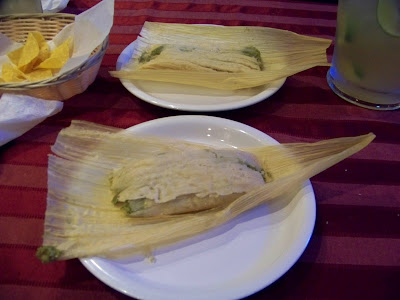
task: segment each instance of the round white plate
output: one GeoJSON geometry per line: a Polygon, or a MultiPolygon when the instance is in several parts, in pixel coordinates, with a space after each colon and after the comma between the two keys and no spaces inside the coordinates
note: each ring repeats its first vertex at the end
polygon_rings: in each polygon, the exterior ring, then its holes
{"type": "MultiPolygon", "coordinates": [[[[133,258],[119,261],[100,258],[81,259],[82,264],[99,279],[113,288],[127,295],[141,299],[161,300],[192,299],[236,299],[250,295],[264,288],[282,276],[298,259],[307,245],[314,227],[316,211],[315,199],[311,184],[308,180],[300,190],[290,201],[273,201],[249,211],[223,225],[208,232],[167,248],[154,252],[156,261],[151,263],[141,258],[133,258]]],[[[217,146],[238,147],[277,144],[275,140],[263,133],[244,124],[220,118],[204,116],[178,116],[158,119],[129,128],[130,132],[173,137],[217,146]]]]}
{"type": "MultiPolygon", "coordinates": [[[[285,78],[263,86],[235,91],[226,91],[179,84],[140,80],[127,80],[121,79],[121,82],[127,90],[137,97],[147,102],[161,107],[178,110],[189,111],[219,111],[237,109],[257,103],[269,97],[279,90],[287,78],[285,78]]],[[[128,63],[135,50],[136,40],[124,49],[117,60],[116,69],[120,70],[124,65],[128,63]]]]}

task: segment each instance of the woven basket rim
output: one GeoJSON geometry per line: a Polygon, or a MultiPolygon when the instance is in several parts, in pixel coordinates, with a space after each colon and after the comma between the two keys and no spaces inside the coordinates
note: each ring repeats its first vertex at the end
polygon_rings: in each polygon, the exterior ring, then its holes
{"type": "MultiPolygon", "coordinates": [[[[108,45],[108,35],[100,46],[99,45],[89,57],[88,59],[78,66],[70,70],[65,73],[58,76],[52,77],[44,80],[32,82],[26,81],[19,83],[0,83],[0,89],[5,90],[18,90],[25,89],[38,88],[62,83],[72,79],[82,72],[86,70],[95,64],[102,59],[104,55],[108,45]]],[[[76,15],[72,14],[62,13],[51,13],[47,14],[41,13],[36,13],[34,14],[22,14],[4,15],[0,15],[0,23],[5,20],[22,19],[33,19],[37,18],[42,19],[50,18],[63,19],[75,19],[76,15]]]]}
{"type": "Polygon", "coordinates": [[[63,13],[17,13],[19,14],[0,15],[0,23],[2,19],[12,19],[31,18],[44,18],[53,17],[57,18],[62,17],[73,18],[74,20],[76,16],[75,14],[63,13]]]}

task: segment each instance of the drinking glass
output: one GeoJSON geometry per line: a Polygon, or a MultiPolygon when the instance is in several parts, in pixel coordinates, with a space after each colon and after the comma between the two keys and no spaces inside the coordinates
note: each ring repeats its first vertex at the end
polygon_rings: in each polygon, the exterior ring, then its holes
{"type": "Polygon", "coordinates": [[[6,15],[22,13],[42,13],[42,9],[41,0],[0,0],[0,15],[6,15]]]}
{"type": "Polygon", "coordinates": [[[400,0],[338,0],[337,25],[335,43],[332,65],[327,74],[328,84],[335,93],[342,98],[354,104],[367,108],[378,110],[392,110],[400,108],[400,0]]]}

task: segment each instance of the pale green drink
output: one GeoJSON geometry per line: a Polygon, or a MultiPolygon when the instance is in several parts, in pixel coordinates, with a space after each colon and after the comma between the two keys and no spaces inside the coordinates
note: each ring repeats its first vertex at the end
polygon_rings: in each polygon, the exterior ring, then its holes
{"type": "Polygon", "coordinates": [[[328,82],[334,92],[346,100],[358,105],[369,108],[381,110],[396,109],[400,107],[400,38],[397,34],[400,27],[399,19],[393,19],[400,14],[400,0],[385,1],[390,4],[385,9],[391,5],[389,12],[389,16],[381,10],[378,14],[378,6],[379,0],[339,0],[335,45],[332,65],[327,75],[328,82]],[[386,24],[384,18],[393,18],[386,24]]]}

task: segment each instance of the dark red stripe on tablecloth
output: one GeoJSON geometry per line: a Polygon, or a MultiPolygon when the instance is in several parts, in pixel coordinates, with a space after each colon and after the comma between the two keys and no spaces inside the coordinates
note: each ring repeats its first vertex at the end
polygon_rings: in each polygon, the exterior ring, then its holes
{"type": "Polygon", "coordinates": [[[0,261],[3,270],[9,270],[6,272],[0,272],[0,283],[5,284],[26,285],[47,287],[56,288],[89,290],[104,289],[107,287],[100,283],[92,274],[88,272],[78,260],[73,260],[56,262],[49,264],[43,264],[35,257],[36,249],[16,249],[6,247],[8,248],[0,248],[0,261]],[[16,266],[9,259],[13,257],[13,252],[17,250],[21,260],[27,263],[16,266]],[[31,274],[27,274],[24,272],[24,268],[28,268],[31,270],[31,274]],[[75,275],[73,276],[64,276],[71,272],[75,275]]]}
{"type": "MultiPolygon", "coordinates": [[[[400,124],[387,123],[383,121],[345,120],[319,119],[317,108],[313,108],[315,115],[311,115],[307,118],[298,118],[272,115],[275,110],[279,109],[280,103],[272,97],[267,101],[262,102],[256,105],[238,110],[223,112],[207,113],[207,114],[238,121],[247,124],[268,134],[279,133],[290,133],[290,136],[307,137],[311,136],[317,139],[325,139],[346,136],[355,136],[373,132],[376,136],[375,142],[380,143],[399,144],[399,139],[390,132],[400,131],[400,124]],[[271,115],[266,118],[265,111],[271,111],[271,115]]],[[[107,83],[103,88],[100,83],[93,85],[90,99],[85,95],[79,95],[70,100],[72,105],[66,105],[60,115],[60,120],[67,119],[74,119],[85,120],[122,128],[126,128],[153,119],[167,116],[187,114],[183,111],[173,111],[151,105],[136,98],[127,91],[116,92],[112,93],[112,87],[108,88],[107,83]],[[117,105],[124,101],[124,109],[109,107],[109,102],[117,105]],[[101,101],[108,104],[103,106],[89,104],[101,101]],[[86,102],[88,106],[80,106],[79,101],[86,102]]],[[[62,125],[58,121],[54,125],[62,125]]],[[[340,105],[347,105],[339,101],[340,105]]],[[[288,99],[289,104],[293,99],[288,99]]],[[[193,113],[189,114],[204,114],[202,113],[193,113]]],[[[64,125],[68,126],[69,122],[64,125]]]]}
{"type": "Polygon", "coordinates": [[[14,164],[23,163],[24,165],[43,166],[47,166],[48,157],[47,154],[50,153],[50,149],[51,145],[49,143],[35,142],[36,141],[22,142],[18,141],[6,146],[5,149],[1,149],[0,153],[1,157],[2,163],[9,163],[14,164]]]}
{"type": "Polygon", "coordinates": [[[395,295],[400,295],[400,287],[397,280],[400,276],[400,267],[362,266],[340,265],[313,264],[298,262],[283,277],[266,289],[252,296],[251,299],[264,299],[269,296],[273,299],[302,299],[394,299],[395,295]]]}
{"type": "Polygon", "coordinates": [[[312,184],[318,204],[345,205],[351,205],[373,207],[377,206],[398,209],[400,208],[400,201],[397,200],[399,190],[399,186],[394,185],[392,186],[389,185],[381,186],[373,184],[365,185],[362,183],[354,184],[344,183],[322,182],[314,181],[313,179],[312,184]]]}
{"type": "Polygon", "coordinates": [[[17,251],[20,250],[31,250],[36,251],[38,246],[39,245],[20,245],[12,244],[0,243],[0,248],[5,249],[13,249],[17,251]]]}
{"type": "MultiPolygon", "coordinates": [[[[365,134],[372,132],[376,135],[376,142],[399,144],[399,139],[391,133],[393,129],[395,132],[397,126],[400,130],[400,125],[372,121],[368,122],[362,121],[327,120],[321,119],[313,119],[291,118],[280,116],[271,116],[266,119],[265,114],[254,109],[244,109],[236,111],[208,114],[239,121],[258,129],[266,133],[284,132],[288,133],[292,136],[311,136],[321,139],[334,138],[344,136],[355,136],[365,134]],[[391,126],[391,130],[387,129],[391,126]]],[[[98,111],[88,108],[79,108],[65,107],[62,114],[69,118],[76,119],[82,119],[94,122],[99,122],[107,125],[125,128],[142,122],[161,117],[174,115],[187,114],[186,112],[177,112],[159,108],[152,108],[144,113],[134,109],[123,111],[116,109],[110,108],[101,112],[101,117],[98,111]],[[118,114],[118,118],[113,117],[118,114]],[[135,119],[136,123],[132,122],[135,119]],[[104,120],[107,120],[105,124],[104,120]]],[[[139,100],[134,100],[139,107],[149,106],[139,100]]],[[[269,102],[264,104],[268,106],[269,102]]]]}
{"type": "Polygon", "coordinates": [[[241,5],[228,5],[229,1],[225,4],[216,4],[214,1],[208,4],[194,3],[161,2],[157,1],[139,2],[130,1],[130,2],[115,2],[115,8],[117,12],[125,12],[143,10],[144,12],[148,9],[162,11],[203,12],[227,14],[241,13],[246,14],[258,14],[276,16],[293,16],[297,18],[304,18],[327,19],[336,20],[336,11],[293,9],[289,6],[280,8],[264,6],[255,6],[250,2],[242,0],[241,5]]]}
{"type": "Polygon", "coordinates": [[[10,186],[23,189],[24,187],[37,188],[45,188],[47,185],[47,166],[34,166],[16,165],[0,164],[0,184],[3,186],[10,186]]]}
{"type": "MultiPolygon", "coordinates": [[[[189,11],[208,12],[221,11],[225,13],[241,11],[254,10],[257,12],[261,11],[265,14],[270,14],[270,12],[277,14],[281,12],[285,14],[289,11],[293,11],[294,16],[307,16],[315,18],[326,15],[332,17],[331,14],[336,14],[336,5],[332,5],[325,3],[321,4],[309,2],[287,1],[245,1],[241,0],[237,1],[227,0],[200,1],[196,0],[188,2],[189,1],[165,1],[115,1],[115,11],[138,10],[151,8],[156,10],[177,11],[189,11]]],[[[73,11],[80,12],[86,10],[99,2],[100,1],[74,1],[74,6],[70,5],[64,10],[72,13],[73,11]]]]}
{"type": "Polygon", "coordinates": [[[157,12],[150,12],[156,16],[153,16],[148,14],[136,16],[118,16],[118,25],[135,25],[142,24],[146,21],[154,22],[169,23],[205,24],[210,24],[230,26],[262,26],[283,29],[287,29],[297,33],[313,35],[320,34],[323,32],[329,32],[331,36],[334,32],[335,22],[330,20],[295,19],[288,17],[279,17],[256,15],[248,15],[242,14],[238,16],[232,16],[228,18],[224,18],[216,14],[205,14],[199,15],[195,13],[192,13],[193,16],[188,17],[180,11],[173,14],[167,14],[161,15],[157,12]],[[304,30],[307,28],[312,30],[308,32],[304,30]],[[134,18],[138,18],[134,21],[132,19],[134,18]]]}
{"type": "Polygon", "coordinates": [[[396,170],[400,170],[400,162],[395,162],[376,160],[362,160],[349,158],[335,165],[321,173],[315,176],[312,180],[315,181],[353,183],[373,184],[380,185],[398,185],[400,188],[400,173],[392,172],[396,170]]]}
{"type": "Polygon", "coordinates": [[[191,2],[193,3],[169,1],[168,2],[154,1],[145,1],[141,2],[131,1],[127,1],[123,2],[117,1],[114,8],[118,11],[153,9],[161,11],[174,11],[197,12],[220,12],[225,14],[230,13],[237,13],[239,12],[251,14],[279,15],[286,16],[294,16],[299,17],[336,19],[336,11],[332,10],[324,10],[325,7],[321,6],[321,10],[308,10],[297,8],[292,9],[289,5],[278,7],[272,5],[268,5],[268,1],[264,3],[267,5],[259,5],[255,6],[251,1],[240,1],[240,3],[234,3],[226,0],[225,3],[220,3],[223,1],[207,1],[210,3],[201,3],[191,2]]]}
{"type": "Polygon", "coordinates": [[[84,267],[77,259],[65,261],[56,262],[49,264],[42,264],[35,256],[36,248],[29,249],[25,247],[17,249],[13,247],[0,247],[0,264],[3,270],[8,270],[5,272],[0,272],[0,284],[6,284],[36,286],[52,288],[56,288],[80,290],[107,291],[109,288],[98,280],[88,271],[84,267]],[[16,265],[13,260],[17,250],[19,259],[25,263],[16,265]],[[29,275],[23,270],[30,270],[29,275]],[[73,274],[73,276],[68,276],[68,274],[73,274]]]}
{"type": "MultiPolygon", "coordinates": [[[[104,66],[110,68],[111,70],[115,70],[117,59],[118,61],[119,54],[108,54],[106,55],[105,55],[102,62],[102,66],[104,66]]],[[[127,46],[128,45],[133,41],[136,39],[136,35],[135,38],[131,37],[128,38],[124,44],[127,46]]]]}
{"type": "Polygon", "coordinates": [[[7,188],[0,186],[1,201],[0,202],[0,218],[5,216],[10,217],[28,218],[43,219],[46,207],[46,201],[47,189],[40,190],[28,188],[24,189],[20,188],[7,188]]]}
{"type": "MultiPolygon", "coordinates": [[[[400,128],[400,124],[392,124],[370,121],[346,120],[348,121],[340,120],[308,119],[300,119],[270,116],[266,119],[264,114],[251,111],[252,114],[246,116],[247,124],[252,126],[266,133],[284,132],[292,136],[296,136],[303,137],[312,136],[318,139],[323,139],[350,136],[357,136],[373,132],[376,136],[375,142],[397,144],[399,143],[399,138],[391,133],[396,129],[389,129],[389,127],[400,128]]],[[[234,116],[240,112],[233,112],[232,114],[226,113],[218,114],[223,117],[229,118],[229,115],[234,116]]],[[[266,107],[269,104],[265,103],[266,107]]]]}
{"type": "MultiPolygon", "coordinates": [[[[332,93],[326,93],[326,90],[315,87],[305,88],[299,87],[293,92],[289,92],[293,87],[289,84],[297,79],[290,79],[276,95],[255,105],[239,110],[224,112],[206,113],[208,114],[241,121],[266,133],[277,132],[285,132],[295,136],[313,136],[317,138],[325,138],[357,135],[373,132],[377,135],[376,142],[398,143],[397,137],[391,134],[391,130],[397,131],[396,126],[400,128],[400,124],[387,123],[386,119],[396,121],[396,112],[381,112],[382,117],[379,122],[374,114],[375,121],[365,121],[362,117],[372,113],[344,102],[332,93]],[[350,120],[335,120],[333,111],[330,119],[321,118],[317,106],[313,107],[311,99],[314,92],[321,93],[321,105],[338,105],[340,110],[352,115],[350,120]],[[311,106],[307,113],[298,118],[279,116],[274,116],[274,112],[278,112],[284,101],[285,106],[289,103],[311,106]],[[307,97],[300,96],[303,90],[311,96],[307,97]],[[357,118],[357,111],[360,111],[361,117],[357,118]],[[268,118],[264,116],[270,111],[268,118]],[[324,101],[326,97],[330,98],[324,101]]],[[[104,123],[104,120],[111,120],[114,125],[116,119],[125,124],[118,124],[117,127],[128,127],[134,125],[130,120],[134,120],[141,122],[164,116],[184,114],[189,113],[169,110],[151,105],[136,98],[125,89],[115,90],[115,84],[120,84],[116,81],[111,82],[98,78],[94,84],[89,87],[88,91],[90,97],[85,93],[76,96],[66,102],[63,111],[57,115],[57,122],[43,123],[58,127],[69,125],[69,119],[82,119],[104,123]],[[131,115],[137,116],[137,109],[147,112],[134,119],[131,115]],[[114,107],[118,108],[122,102],[125,111],[115,110],[114,107]],[[113,118],[114,114],[119,118],[113,118]],[[67,119],[66,123],[62,122],[67,119]]],[[[326,68],[314,68],[313,76],[317,76],[321,69],[326,73],[326,68]]],[[[297,111],[295,106],[293,111],[297,111]]]]}
{"type": "Polygon", "coordinates": [[[314,24],[323,27],[334,27],[336,22],[335,13],[327,12],[321,12],[321,17],[310,17],[310,15],[315,15],[315,12],[299,11],[299,15],[295,16],[295,10],[287,9],[282,9],[260,8],[260,10],[267,10],[271,13],[267,14],[257,13],[253,8],[245,6],[241,9],[237,7],[229,6],[218,6],[216,12],[209,9],[200,10],[192,9],[187,10],[183,9],[159,9],[155,8],[129,9],[116,11],[114,15],[115,18],[124,17],[135,17],[139,18],[144,17],[149,17],[165,19],[169,19],[173,22],[177,22],[181,19],[186,20],[189,22],[203,19],[207,19],[219,21],[245,21],[268,22],[276,23],[309,25],[314,24]],[[230,10],[230,12],[224,12],[224,10],[230,10]]]}
{"type": "Polygon", "coordinates": [[[34,187],[22,186],[12,186],[0,184],[0,191],[6,190],[15,191],[15,190],[24,191],[28,193],[32,192],[30,191],[37,192],[47,192],[47,188],[34,187]]]}
{"type": "Polygon", "coordinates": [[[314,234],[310,240],[309,244],[305,250],[299,261],[307,263],[324,264],[328,265],[333,264],[341,266],[363,266],[400,267],[400,260],[397,258],[400,251],[400,239],[392,238],[366,237],[346,237],[319,235],[314,234]]]}
{"type": "MultiPolygon", "coordinates": [[[[336,11],[336,4],[330,4],[336,0],[314,0],[308,1],[286,0],[281,0],[277,1],[271,0],[266,1],[264,0],[192,0],[189,2],[196,4],[205,4],[214,3],[222,5],[223,4],[237,5],[250,4],[260,7],[267,7],[284,8],[289,6],[298,9],[303,9],[312,11],[315,10],[332,11],[336,11]]],[[[115,0],[115,7],[117,8],[121,5],[127,4],[134,5],[137,3],[151,3],[155,2],[160,3],[185,3],[189,1],[183,0],[159,0],[155,1],[149,0],[115,0]]],[[[102,0],[74,0],[71,6],[76,7],[80,7],[86,9],[91,7],[95,5],[102,0]]]]}
{"type": "Polygon", "coordinates": [[[314,234],[328,236],[337,236],[344,237],[348,236],[357,237],[393,238],[400,239],[400,228],[399,224],[400,220],[400,207],[396,209],[376,206],[374,207],[350,205],[337,205],[317,204],[317,219],[314,234]]]}
{"type": "MultiPolygon", "coordinates": [[[[153,22],[174,23],[201,24],[209,24],[231,26],[250,26],[269,27],[292,31],[300,34],[304,34],[308,36],[328,36],[333,38],[335,35],[335,31],[334,27],[320,27],[313,24],[292,24],[278,23],[266,21],[246,20],[232,20],[210,19],[211,18],[191,20],[183,19],[173,19],[156,17],[146,16],[140,16],[135,18],[127,17],[118,17],[114,24],[116,27],[111,30],[110,41],[113,44],[126,44],[127,39],[126,36],[134,37],[139,34],[142,26],[145,21],[153,22]],[[126,27],[126,32],[123,31],[126,27]]],[[[132,42],[136,38],[131,38],[128,43],[132,42]]]]}
{"type": "MultiPolygon", "coordinates": [[[[334,94],[329,88],[324,77],[322,77],[317,69],[322,69],[324,74],[327,68],[315,68],[316,70],[308,75],[299,74],[289,77],[282,88],[273,96],[257,104],[240,110],[222,113],[224,116],[245,119],[248,114],[261,113],[266,112],[277,117],[295,117],[302,116],[303,120],[309,118],[311,122],[323,114],[324,120],[334,120],[335,122],[362,121],[376,121],[383,124],[394,123],[398,123],[397,112],[382,112],[378,115],[374,111],[363,109],[345,102],[334,94]],[[238,114],[243,110],[247,112],[244,114],[238,114]],[[315,98],[319,100],[315,104],[315,98]]],[[[124,109],[128,110],[137,109],[141,109],[145,105],[123,88],[116,90],[115,84],[121,87],[118,79],[107,79],[113,82],[109,83],[102,78],[98,78],[95,82],[89,89],[90,92],[100,90],[105,94],[109,94],[112,89],[117,95],[113,99],[112,109],[124,109]]],[[[65,102],[65,106],[72,107],[81,107],[90,108],[99,112],[103,109],[110,107],[110,103],[97,96],[85,97],[78,95],[65,102]]],[[[46,141],[55,140],[56,135],[62,127],[60,126],[54,126],[54,133],[50,136],[46,137],[46,141]]],[[[155,110],[162,110],[174,114],[175,112],[171,110],[160,109],[153,106],[148,106],[155,110]]],[[[35,138],[41,139],[41,132],[35,132],[35,138]]],[[[269,117],[263,120],[263,123],[269,123],[269,117]]],[[[104,72],[108,72],[107,68],[103,68],[104,72]]]]}

